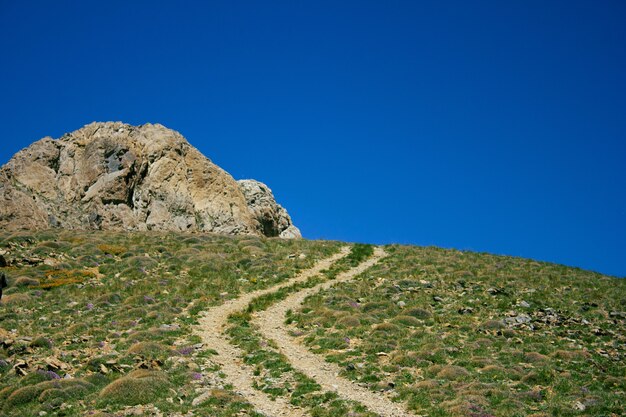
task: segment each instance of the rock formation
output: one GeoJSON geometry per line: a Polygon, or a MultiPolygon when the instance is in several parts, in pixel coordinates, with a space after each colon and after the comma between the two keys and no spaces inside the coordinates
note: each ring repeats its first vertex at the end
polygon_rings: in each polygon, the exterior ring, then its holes
{"type": "Polygon", "coordinates": [[[286,210],[276,202],[271,190],[267,185],[255,180],[239,180],[238,184],[246,199],[247,204],[254,216],[259,222],[262,228],[262,233],[266,236],[279,236],[283,238],[297,238],[301,237],[299,229],[291,224],[291,219],[286,210]]]}
{"type": "Polygon", "coordinates": [[[57,140],[47,137],[18,152],[0,171],[0,227],[8,230],[57,228],[76,229],[153,230],[202,231],[230,234],[244,234],[289,237],[300,237],[298,229],[294,227],[288,214],[274,199],[268,187],[259,182],[247,180],[237,183],[229,174],[213,163],[187,142],[181,134],[158,124],[136,126],[115,122],[90,124],[57,140]]]}

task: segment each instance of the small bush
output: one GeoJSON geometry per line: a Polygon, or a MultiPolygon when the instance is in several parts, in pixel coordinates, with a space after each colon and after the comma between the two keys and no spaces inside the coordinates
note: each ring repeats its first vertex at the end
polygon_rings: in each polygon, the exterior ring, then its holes
{"type": "Polygon", "coordinates": [[[50,270],[45,273],[46,280],[38,286],[43,289],[50,289],[61,286],[72,284],[81,283],[87,279],[95,277],[93,272],[84,270],[68,269],[61,269],[59,270],[50,270]]]}
{"type": "Polygon", "coordinates": [[[418,319],[412,316],[404,315],[400,315],[393,319],[394,323],[397,323],[404,326],[413,326],[415,327],[420,325],[422,323],[418,319]]]}
{"type": "Polygon", "coordinates": [[[362,310],[365,312],[369,312],[377,310],[383,310],[390,306],[390,303],[386,302],[368,302],[363,305],[362,310]]]}
{"type": "Polygon", "coordinates": [[[374,331],[387,333],[396,332],[400,330],[400,328],[396,325],[392,323],[383,323],[379,324],[374,327],[374,331]]]}
{"type": "Polygon", "coordinates": [[[40,283],[39,279],[29,277],[25,276],[21,276],[17,278],[16,278],[14,282],[14,286],[19,287],[25,287],[36,286],[40,285],[40,283]]]}
{"type": "Polygon", "coordinates": [[[442,367],[437,374],[436,377],[440,379],[454,380],[462,378],[468,376],[469,372],[464,368],[459,366],[452,365],[448,365],[442,367]]]}
{"type": "Polygon", "coordinates": [[[94,304],[100,305],[104,305],[117,304],[121,302],[121,298],[120,294],[116,293],[112,293],[108,294],[105,294],[99,297],[95,300],[94,304]]]}
{"type": "Polygon", "coordinates": [[[337,321],[337,325],[349,328],[356,327],[360,325],[360,321],[358,317],[359,316],[351,315],[350,316],[346,316],[337,321]]]}
{"type": "Polygon", "coordinates": [[[24,405],[35,400],[40,400],[42,393],[52,390],[52,392],[43,397],[46,401],[53,397],[55,393],[61,392],[62,398],[77,397],[89,391],[90,388],[93,388],[93,385],[81,379],[64,379],[62,380],[54,380],[46,381],[20,388],[14,391],[7,399],[5,403],[5,407],[14,407],[24,405]]]}
{"type": "Polygon", "coordinates": [[[435,388],[439,385],[437,381],[433,380],[424,380],[418,382],[414,384],[414,388],[420,390],[427,389],[431,389],[435,388]]]}
{"type": "Polygon", "coordinates": [[[121,378],[109,384],[101,391],[99,397],[104,404],[116,403],[130,406],[149,403],[163,397],[163,393],[169,389],[169,384],[164,374],[160,372],[144,370],[138,370],[132,372],[127,376],[121,378]]]}
{"type": "Polygon", "coordinates": [[[30,346],[36,348],[52,348],[52,341],[48,338],[41,336],[40,336],[31,341],[30,346]]]}
{"type": "Polygon", "coordinates": [[[9,387],[2,388],[0,391],[0,401],[3,401],[7,399],[17,388],[18,387],[11,386],[7,386],[9,387]]]}
{"type": "Polygon", "coordinates": [[[38,398],[39,402],[44,402],[57,398],[63,399],[66,398],[66,394],[64,390],[57,388],[52,388],[44,391],[40,394],[38,398]]]}
{"type": "Polygon", "coordinates": [[[418,319],[424,320],[428,319],[432,317],[432,313],[429,311],[422,308],[413,308],[406,311],[405,315],[411,316],[418,319]]]}
{"type": "Polygon", "coordinates": [[[590,356],[587,352],[581,351],[556,350],[551,356],[563,360],[581,360],[586,358],[590,356]]]}
{"type": "Polygon", "coordinates": [[[506,369],[500,366],[496,365],[488,365],[480,369],[480,373],[489,379],[509,379],[516,380],[520,378],[519,374],[516,370],[512,369],[506,369]]]}
{"type": "Polygon", "coordinates": [[[20,293],[15,293],[13,294],[8,294],[3,297],[0,301],[0,303],[7,305],[16,305],[16,306],[28,304],[31,300],[30,294],[20,293]]]}
{"type": "Polygon", "coordinates": [[[552,382],[553,378],[552,372],[548,369],[538,369],[533,371],[532,371],[527,374],[522,378],[522,382],[531,385],[548,385],[552,382]]]}
{"type": "Polygon", "coordinates": [[[506,327],[503,321],[499,320],[490,320],[483,322],[480,326],[481,329],[486,330],[497,330],[502,329],[506,327]]]}
{"type": "Polygon", "coordinates": [[[115,255],[119,255],[124,253],[128,250],[127,249],[121,246],[116,245],[112,245],[102,244],[97,246],[99,250],[106,254],[115,255]]]}
{"type": "Polygon", "coordinates": [[[7,399],[5,403],[5,407],[14,407],[23,405],[28,403],[36,399],[41,394],[42,390],[37,384],[20,388],[14,391],[7,399]]]}
{"type": "Polygon", "coordinates": [[[524,360],[529,363],[533,363],[542,362],[548,360],[548,357],[544,355],[537,352],[529,352],[524,354],[524,360]]]}
{"type": "Polygon", "coordinates": [[[128,349],[128,353],[133,355],[137,355],[142,357],[146,359],[153,359],[166,358],[171,356],[172,351],[167,347],[161,344],[153,342],[139,342],[134,344],[128,349]]]}

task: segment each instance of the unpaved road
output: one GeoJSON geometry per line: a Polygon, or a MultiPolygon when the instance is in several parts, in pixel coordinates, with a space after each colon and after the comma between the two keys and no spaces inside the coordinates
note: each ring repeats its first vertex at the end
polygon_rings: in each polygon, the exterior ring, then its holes
{"type": "Polygon", "coordinates": [[[230,339],[225,333],[228,318],[231,314],[244,310],[253,299],[300,282],[304,282],[324,270],[340,259],[348,255],[350,251],[349,247],[344,247],[340,252],[315,264],[312,268],[306,270],[290,280],[266,289],[244,294],[239,298],[227,301],[223,304],[210,309],[200,315],[199,323],[195,330],[195,334],[199,335],[207,347],[215,350],[218,354],[212,357],[212,361],[220,365],[222,372],[226,375],[225,381],[233,385],[235,391],[253,405],[257,412],[270,416],[292,416],[297,417],[309,415],[305,411],[290,404],[287,399],[280,397],[274,400],[264,393],[252,387],[252,368],[243,363],[244,353],[238,348],[230,343],[230,339]]]}
{"type": "MultiPolygon", "coordinates": [[[[313,379],[326,390],[335,392],[344,399],[359,402],[373,412],[385,417],[415,417],[416,415],[408,412],[399,404],[393,402],[383,394],[370,391],[340,376],[340,368],[335,364],[326,362],[323,357],[313,354],[289,335],[288,330],[284,323],[287,311],[299,308],[306,297],[339,283],[349,281],[379,262],[387,254],[380,248],[376,248],[372,257],[351,269],[338,275],[335,279],[295,293],[266,310],[256,313],[253,318],[253,323],[257,325],[263,336],[274,341],[293,367],[313,379]]],[[[350,247],[343,247],[339,253],[318,262],[311,268],[304,271],[292,279],[269,288],[248,293],[201,313],[195,333],[201,337],[206,346],[218,352],[211,360],[219,365],[225,376],[225,382],[233,385],[234,391],[241,395],[260,413],[273,417],[286,416],[301,417],[309,415],[306,411],[289,403],[288,399],[280,397],[273,400],[266,394],[252,387],[253,370],[243,362],[244,352],[230,343],[230,338],[225,334],[228,318],[232,314],[244,310],[256,298],[294,284],[304,282],[330,267],[336,262],[350,253],[350,247]]],[[[200,402],[211,394],[207,393],[195,400],[200,402]]]]}
{"type": "Polygon", "coordinates": [[[287,328],[284,323],[287,310],[296,310],[301,306],[306,297],[339,283],[351,280],[375,264],[387,254],[380,248],[376,248],[374,254],[370,259],[347,271],[338,275],[335,279],[298,292],[291,295],[267,309],[259,312],[254,316],[253,321],[265,337],[274,341],[281,352],[286,356],[293,367],[313,379],[326,390],[336,392],[340,397],[358,402],[365,406],[371,411],[385,417],[397,417],[414,416],[401,405],[393,402],[388,398],[380,393],[373,392],[339,376],[341,370],[336,364],[326,362],[323,357],[312,353],[290,336],[287,328]]]}

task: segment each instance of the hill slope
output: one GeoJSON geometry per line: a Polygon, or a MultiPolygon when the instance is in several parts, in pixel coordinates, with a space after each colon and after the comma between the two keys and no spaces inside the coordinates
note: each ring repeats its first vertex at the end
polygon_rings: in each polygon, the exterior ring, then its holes
{"type": "Polygon", "coordinates": [[[8,275],[9,285],[0,304],[0,416],[52,415],[125,415],[222,416],[255,415],[261,409],[269,415],[374,416],[373,410],[385,416],[616,416],[625,414],[626,281],[578,269],[523,259],[432,248],[393,245],[374,250],[369,245],[353,245],[347,252],[340,242],[268,239],[255,237],[155,232],[81,232],[59,231],[0,233],[0,252],[7,263],[0,271],[8,275]],[[312,353],[320,361],[318,373],[306,367],[312,353]],[[296,361],[290,351],[308,350],[296,361]],[[325,368],[338,370],[324,378],[325,368]]]}
{"type": "Polygon", "coordinates": [[[187,142],[182,135],[159,124],[147,124],[139,126],[110,122],[106,123],[93,123],[58,139],[44,138],[16,154],[0,171],[0,227],[10,230],[59,228],[70,229],[201,231],[229,234],[249,234],[288,237],[300,237],[300,233],[285,210],[276,203],[270,189],[264,184],[249,180],[238,183],[226,172],[212,162],[187,142]]]}

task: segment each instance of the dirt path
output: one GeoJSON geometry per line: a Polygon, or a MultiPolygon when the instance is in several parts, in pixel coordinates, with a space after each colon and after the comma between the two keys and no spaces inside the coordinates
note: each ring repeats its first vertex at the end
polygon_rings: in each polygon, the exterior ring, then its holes
{"type": "Polygon", "coordinates": [[[336,392],[340,397],[361,403],[371,411],[385,417],[395,417],[416,416],[404,409],[402,405],[393,402],[387,397],[379,393],[373,392],[339,376],[341,369],[335,364],[326,362],[323,357],[314,354],[308,351],[307,348],[297,343],[294,338],[289,335],[288,330],[284,324],[286,314],[288,310],[295,310],[299,308],[307,297],[341,282],[349,281],[377,263],[377,262],[387,254],[380,248],[376,248],[373,257],[353,268],[338,275],[335,279],[295,293],[266,310],[258,312],[253,319],[253,323],[259,326],[261,333],[267,338],[273,340],[295,369],[300,371],[316,381],[326,390],[336,392]]]}
{"type": "MultiPolygon", "coordinates": [[[[255,407],[256,411],[268,416],[291,416],[298,417],[308,415],[304,410],[290,404],[287,399],[279,397],[273,400],[267,395],[252,386],[252,368],[243,363],[244,353],[238,348],[230,343],[230,338],[224,333],[228,318],[231,314],[244,310],[253,299],[299,282],[303,282],[327,269],[338,260],[348,255],[350,251],[349,247],[344,247],[339,253],[316,263],[313,267],[302,272],[292,279],[269,288],[244,294],[239,298],[230,300],[223,304],[212,308],[201,314],[198,325],[194,332],[202,338],[203,342],[207,347],[216,350],[218,354],[212,357],[212,361],[220,366],[222,372],[226,375],[225,382],[233,385],[235,391],[241,395],[255,407]]],[[[195,401],[203,401],[202,395],[195,401]]],[[[211,394],[207,393],[203,395],[207,398],[211,394]]],[[[279,319],[278,323],[282,323],[283,319],[279,319]]]]}

